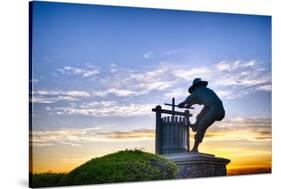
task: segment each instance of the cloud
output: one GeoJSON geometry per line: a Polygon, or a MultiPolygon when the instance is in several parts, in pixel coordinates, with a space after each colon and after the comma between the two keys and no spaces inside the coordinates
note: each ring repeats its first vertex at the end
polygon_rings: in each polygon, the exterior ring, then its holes
{"type": "Polygon", "coordinates": [[[216,63],[216,68],[221,71],[229,71],[229,72],[240,69],[248,68],[252,68],[256,66],[256,61],[254,60],[248,61],[250,62],[242,62],[239,60],[235,61],[223,61],[217,64],[216,63]]]}
{"type": "Polygon", "coordinates": [[[169,68],[167,68],[161,65],[160,65],[155,68],[155,69],[147,71],[133,73],[129,74],[128,78],[125,82],[132,84],[132,88],[134,88],[138,91],[142,91],[143,95],[149,93],[153,91],[162,91],[167,89],[171,87],[176,83],[175,78],[169,71],[169,68]]]}
{"type": "Polygon", "coordinates": [[[58,72],[66,75],[73,75],[85,77],[92,77],[100,73],[98,69],[97,68],[92,66],[88,66],[84,68],[68,66],[64,66],[63,68],[57,69],[58,72]]]}
{"type": "Polygon", "coordinates": [[[217,87],[215,88],[221,89],[221,93],[225,93],[223,95],[229,94],[235,91],[240,90],[237,92],[247,89],[249,92],[249,89],[269,91],[271,88],[271,71],[261,68],[263,67],[258,66],[255,60],[247,61],[242,61],[239,60],[235,61],[223,61],[212,65],[200,67],[196,67],[192,68],[193,67],[182,66],[178,65],[170,66],[170,71],[175,77],[191,82],[195,77],[200,77],[204,80],[208,80],[211,85],[217,87]],[[227,91],[227,92],[222,92],[222,90],[227,91]],[[232,90],[228,91],[227,90],[232,90]]]}
{"type": "Polygon", "coordinates": [[[36,103],[53,103],[59,101],[74,101],[80,98],[91,95],[92,98],[97,97],[104,98],[123,97],[128,99],[144,95],[152,95],[166,98],[170,98],[173,96],[179,98],[184,98],[187,94],[186,89],[191,85],[194,78],[200,77],[204,80],[209,81],[209,85],[223,99],[228,100],[240,98],[258,91],[263,92],[271,92],[272,88],[271,83],[271,70],[263,67],[264,65],[260,64],[255,60],[246,61],[236,60],[234,61],[222,61],[218,63],[210,64],[203,66],[197,66],[167,62],[162,62],[157,65],[135,69],[129,69],[118,67],[114,64],[110,65],[110,69],[102,70],[102,77],[98,76],[99,71],[93,66],[87,66],[82,68],[78,68],[69,66],[66,66],[59,71],[64,74],[70,74],[79,76],[82,78],[87,78],[92,79],[91,76],[98,75],[90,94],[89,95],[86,91],[85,96],[79,95],[78,96],[66,94],[57,94],[59,91],[48,91],[48,94],[44,94],[44,90],[37,91],[37,95],[33,96],[32,101],[36,103]]]}
{"type": "Polygon", "coordinates": [[[42,147],[53,146],[59,144],[67,145],[74,147],[81,147],[84,143],[95,142],[112,142],[117,141],[148,140],[152,140],[154,137],[154,130],[150,129],[142,129],[126,131],[112,131],[104,132],[97,128],[78,128],[76,129],[61,129],[55,130],[37,131],[33,131],[30,138],[30,142],[33,146],[38,147],[42,147]]]}
{"type": "Polygon", "coordinates": [[[216,93],[220,98],[233,99],[232,92],[231,91],[223,90],[216,90],[216,93]]]}
{"type": "Polygon", "coordinates": [[[137,96],[141,94],[144,94],[142,93],[141,92],[127,89],[122,89],[110,88],[112,89],[102,90],[104,91],[98,90],[99,91],[94,91],[91,93],[95,96],[104,97],[109,95],[113,95],[121,97],[133,96],[137,96]]]}
{"type": "Polygon", "coordinates": [[[81,98],[90,97],[91,94],[90,93],[86,91],[74,90],[67,91],[55,90],[37,90],[32,92],[32,96],[31,101],[34,103],[40,103],[49,104],[54,103],[60,101],[75,101],[80,99],[81,98]]]}
{"type": "Polygon", "coordinates": [[[263,91],[272,91],[272,85],[271,84],[267,84],[265,85],[260,86],[256,89],[263,91]]]}
{"type": "Polygon", "coordinates": [[[188,52],[188,50],[183,48],[178,48],[180,49],[176,49],[170,50],[165,52],[164,54],[169,55],[183,52],[188,52]]]}
{"type": "Polygon", "coordinates": [[[169,85],[162,87],[154,87],[164,91],[164,97],[173,97],[171,96],[182,98],[186,96],[187,83],[192,84],[193,79],[200,76],[203,80],[207,80],[214,90],[218,91],[218,95],[223,98],[229,100],[239,98],[254,92],[257,91],[271,92],[271,71],[260,66],[255,60],[247,61],[242,61],[238,60],[236,61],[223,61],[216,64],[205,66],[195,67],[184,65],[169,63],[168,62],[160,64],[158,68],[143,74],[138,74],[134,77],[139,81],[155,81],[151,83],[150,82],[146,82],[151,85],[155,84],[157,82],[163,84],[167,83],[169,85]]]}
{"type": "Polygon", "coordinates": [[[259,141],[271,141],[272,137],[271,131],[272,129],[272,124],[271,119],[267,118],[233,118],[235,119],[226,120],[221,122],[217,122],[209,129],[208,130],[206,134],[206,140],[219,141],[224,141],[231,140],[229,141],[238,140],[259,141]]]}
{"type": "MultiPolygon", "coordinates": [[[[59,144],[67,145],[75,147],[81,147],[84,143],[97,142],[132,141],[149,140],[153,140],[155,136],[155,129],[143,129],[145,128],[123,131],[104,131],[101,126],[94,128],[87,128],[65,129],[50,130],[40,131],[32,131],[30,141],[32,145],[38,147],[42,147],[51,146],[59,144]]],[[[271,133],[271,119],[259,118],[233,118],[235,119],[219,122],[214,125],[207,130],[204,140],[211,141],[221,142],[246,140],[255,142],[260,141],[271,141],[272,138],[271,133]]]]}
{"type": "MultiPolygon", "coordinates": [[[[177,81],[174,85],[179,85],[179,83],[184,81],[192,84],[192,80],[197,77],[201,77],[203,80],[207,80],[211,88],[215,90],[221,98],[228,99],[228,100],[240,98],[246,95],[248,95],[256,91],[271,92],[272,88],[271,79],[271,70],[263,67],[254,60],[248,61],[242,61],[239,60],[235,61],[223,61],[218,63],[203,67],[189,67],[184,65],[170,64],[166,64],[167,67],[169,67],[169,72],[175,76],[177,81]]],[[[164,96],[177,96],[183,98],[186,94],[185,89],[181,86],[176,87],[172,86],[171,90],[167,90],[164,96]],[[180,94],[184,91],[183,95],[180,94]]]]}
{"type": "Polygon", "coordinates": [[[143,55],[145,59],[149,59],[154,57],[154,56],[153,52],[149,51],[145,53],[143,54],[145,55],[143,55]]]}
{"type": "Polygon", "coordinates": [[[173,82],[171,81],[153,81],[155,82],[151,81],[153,82],[148,82],[142,83],[139,85],[142,89],[143,87],[144,92],[147,93],[151,91],[157,90],[160,91],[164,90],[171,87],[173,84],[173,82]]]}
{"type": "Polygon", "coordinates": [[[211,70],[207,67],[190,68],[183,66],[184,67],[179,66],[177,69],[173,69],[172,72],[176,77],[183,79],[187,81],[191,81],[197,77],[203,77],[207,78],[210,73],[211,75],[211,70]]]}
{"type": "Polygon", "coordinates": [[[53,96],[63,96],[80,97],[87,97],[91,95],[88,92],[84,91],[74,90],[68,91],[52,90],[38,90],[33,92],[34,95],[39,94],[37,95],[53,96]]]}
{"type": "Polygon", "coordinates": [[[134,116],[147,115],[151,115],[151,108],[155,106],[154,104],[136,104],[132,103],[126,104],[122,104],[115,101],[92,101],[94,102],[90,102],[79,104],[73,104],[69,106],[51,108],[47,111],[51,114],[64,115],[81,115],[90,116],[101,117],[116,116],[123,117],[134,116]]]}
{"type": "Polygon", "coordinates": [[[155,130],[153,129],[137,129],[139,130],[125,131],[116,131],[99,134],[105,136],[106,138],[113,139],[140,139],[148,138],[146,139],[154,138],[155,136],[155,130]]]}
{"type": "Polygon", "coordinates": [[[143,95],[148,95],[152,93],[152,92],[156,92],[163,91],[173,86],[176,81],[174,79],[176,78],[169,74],[168,69],[161,66],[156,66],[155,68],[147,70],[141,70],[118,69],[118,72],[111,73],[100,79],[100,83],[104,89],[105,90],[93,90],[92,95],[102,97],[107,97],[111,95],[122,97],[133,97],[143,95]]]}
{"type": "Polygon", "coordinates": [[[178,98],[181,99],[186,98],[188,93],[188,92],[187,88],[177,88],[173,90],[165,93],[164,96],[168,98],[175,97],[177,100],[178,98]]]}
{"type": "Polygon", "coordinates": [[[222,127],[227,128],[234,128],[236,125],[240,127],[248,127],[252,128],[265,127],[271,127],[272,121],[270,118],[250,118],[236,117],[231,119],[230,119],[222,121],[223,122],[216,122],[216,126],[222,128],[222,127]]]}
{"type": "Polygon", "coordinates": [[[215,84],[220,86],[227,87],[232,86],[230,87],[235,87],[241,89],[248,87],[248,88],[252,87],[256,89],[257,89],[262,86],[269,85],[271,85],[271,71],[262,68],[257,65],[255,60],[250,60],[252,61],[244,61],[246,62],[237,61],[229,62],[223,61],[215,65],[217,69],[216,76],[217,76],[216,80],[214,79],[213,79],[215,84]]]}

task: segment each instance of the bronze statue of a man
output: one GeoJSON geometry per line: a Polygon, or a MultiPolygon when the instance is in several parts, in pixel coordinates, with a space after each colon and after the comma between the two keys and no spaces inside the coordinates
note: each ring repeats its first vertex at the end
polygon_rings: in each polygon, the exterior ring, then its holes
{"type": "Polygon", "coordinates": [[[224,118],[225,114],[225,112],[222,101],[220,99],[213,90],[207,88],[208,83],[207,81],[203,81],[199,78],[195,78],[192,85],[188,90],[190,94],[184,101],[179,104],[178,103],[178,107],[182,108],[186,106],[189,107],[195,104],[204,105],[204,107],[201,112],[197,115],[195,124],[192,124],[191,127],[194,132],[196,132],[195,136],[195,140],[193,148],[191,151],[196,152],[198,152],[198,147],[199,145],[202,141],[204,137],[206,130],[216,121],[220,121],[224,118]]]}

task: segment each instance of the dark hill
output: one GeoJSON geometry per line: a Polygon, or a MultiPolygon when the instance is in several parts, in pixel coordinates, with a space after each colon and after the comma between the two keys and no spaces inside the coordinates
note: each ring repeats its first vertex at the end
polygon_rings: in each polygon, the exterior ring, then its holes
{"type": "MultiPolygon", "coordinates": [[[[173,163],[157,155],[140,151],[141,150],[124,150],[126,151],[121,151],[101,157],[93,159],[87,162],[76,168],[67,174],[61,176],[57,183],[54,183],[51,185],[56,186],[75,185],[92,184],[110,183],[121,182],[144,181],[152,180],[173,179],[176,177],[176,165],[173,163]]],[[[33,187],[41,187],[45,185],[50,186],[44,177],[44,174],[41,174],[42,178],[45,184],[39,186],[35,183],[33,183],[33,187]]]]}

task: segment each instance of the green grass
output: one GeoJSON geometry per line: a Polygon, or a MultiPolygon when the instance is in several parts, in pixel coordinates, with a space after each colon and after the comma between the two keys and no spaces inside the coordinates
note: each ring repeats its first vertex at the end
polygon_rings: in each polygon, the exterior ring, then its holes
{"type": "Polygon", "coordinates": [[[76,185],[93,184],[110,183],[121,182],[144,181],[152,180],[173,179],[176,177],[176,165],[173,163],[157,155],[140,151],[141,150],[124,150],[126,151],[121,151],[98,158],[93,159],[87,162],[76,168],[67,174],[59,174],[47,175],[49,174],[33,175],[32,178],[32,187],[57,186],[76,185]]]}
{"type": "Polygon", "coordinates": [[[48,173],[33,174],[31,180],[30,187],[46,187],[59,186],[58,184],[62,177],[66,175],[67,174],[61,173],[56,173],[46,172],[48,173]]]}

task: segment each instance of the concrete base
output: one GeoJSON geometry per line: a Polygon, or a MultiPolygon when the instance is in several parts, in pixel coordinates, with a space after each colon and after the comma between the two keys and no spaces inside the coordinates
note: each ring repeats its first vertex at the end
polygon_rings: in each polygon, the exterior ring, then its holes
{"type": "Polygon", "coordinates": [[[183,152],[185,153],[180,153],[168,154],[162,155],[167,159],[173,161],[177,166],[177,178],[189,178],[206,177],[219,176],[223,176],[227,175],[227,171],[226,166],[230,161],[230,160],[223,158],[215,157],[214,155],[210,154],[199,153],[191,152],[183,152]]]}

